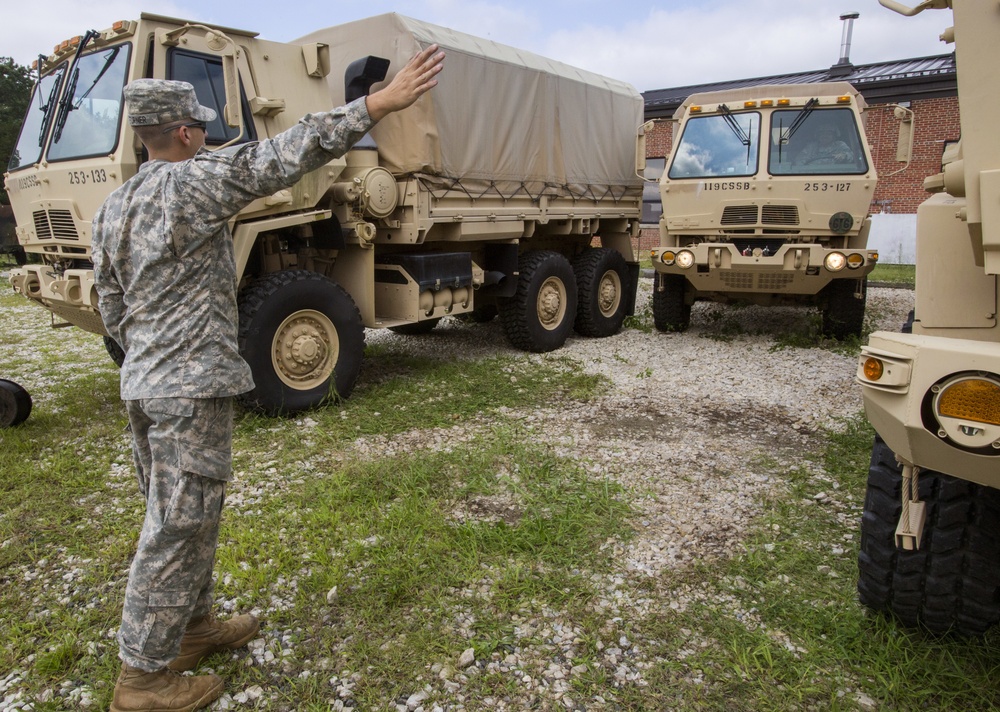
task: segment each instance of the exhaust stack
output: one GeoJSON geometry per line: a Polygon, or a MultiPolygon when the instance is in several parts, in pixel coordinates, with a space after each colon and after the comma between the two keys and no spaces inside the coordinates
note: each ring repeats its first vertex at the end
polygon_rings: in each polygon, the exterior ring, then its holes
{"type": "Polygon", "coordinates": [[[832,78],[837,78],[847,76],[853,72],[854,67],[850,60],[850,53],[852,41],[853,27],[854,21],[859,18],[860,13],[855,11],[843,14],[839,17],[844,23],[841,44],[840,57],[837,63],[830,68],[828,75],[832,78]]]}

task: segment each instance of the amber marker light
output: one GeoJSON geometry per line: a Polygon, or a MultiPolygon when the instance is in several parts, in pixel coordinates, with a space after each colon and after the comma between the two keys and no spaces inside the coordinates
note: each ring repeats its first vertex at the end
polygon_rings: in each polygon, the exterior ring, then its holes
{"type": "Polygon", "coordinates": [[[778,106],[790,106],[791,103],[789,99],[779,99],[777,102],[778,106]]]}
{"type": "Polygon", "coordinates": [[[837,98],[837,103],[841,104],[850,103],[851,99],[852,98],[848,95],[842,95],[837,98]]]}
{"type": "Polygon", "coordinates": [[[764,107],[771,107],[774,105],[774,101],[769,99],[766,99],[761,101],[761,106],[764,107]]]}
{"type": "Polygon", "coordinates": [[[744,104],[744,108],[754,108],[758,105],[756,101],[745,101],[744,104]]]}
{"type": "Polygon", "coordinates": [[[860,267],[864,264],[864,256],[858,253],[851,253],[847,258],[847,266],[851,269],[856,269],[860,267]]]}
{"type": "Polygon", "coordinates": [[[693,113],[699,113],[702,111],[702,107],[699,105],[692,105],[690,108],[690,112],[693,113]]]}
{"type": "Polygon", "coordinates": [[[863,368],[863,372],[866,379],[870,381],[876,381],[880,380],[884,372],[884,365],[882,361],[873,357],[868,357],[864,363],[863,368]]]}
{"type": "Polygon", "coordinates": [[[661,261],[665,264],[670,265],[674,264],[675,260],[675,253],[671,251],[664,251],[660,257],[661,261]]]}
{"type": "Polygon", "coordinates": [[[954,382],[942,389],[935,402],[937,412],[940,416],[1000,426],[1000,385],[991,379],[969,378],[954,382]]]}

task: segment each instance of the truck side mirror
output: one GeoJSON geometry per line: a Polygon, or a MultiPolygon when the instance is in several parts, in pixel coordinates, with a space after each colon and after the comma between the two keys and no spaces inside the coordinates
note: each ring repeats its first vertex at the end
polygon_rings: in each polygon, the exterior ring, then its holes
{"type": "Polygon", "coordinates": [[[357,99],[368,95],[373,84],[384,80],[388,72],[391,60],[373,56],[369,56],[356,60],[349,65],[345,72],[345,102],[349,103],[357,99]]]}
{"type": "Polygon", "coordinates": [[[910,109],[900,105],[894,106],[894,116],[899,122],[899,132],[898,136],[896,160],[902,163],[906,163],[903,167],[889,175],[894,175],[907,169],[912,159],[914,131],[914,112],[910,109]]]}
{"type": "Polygon", "coordinates": [[[656,121],[648,121],[638,128],[636,140],[635,171],[637,176],[643,177],[646,166],[646,133],[652,130],[656,121]]]}

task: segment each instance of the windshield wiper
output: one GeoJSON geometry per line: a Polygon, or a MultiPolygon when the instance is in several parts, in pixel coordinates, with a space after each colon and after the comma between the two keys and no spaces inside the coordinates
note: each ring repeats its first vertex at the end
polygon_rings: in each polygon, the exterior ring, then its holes
{"type": "Polygon", "coordinates": [[[725,120],[734,134],[742,144],[747,147],[747,165],[750,165],[751,155],[751,138],[744,130],[730,110],[728,106],[724,104],[719,104],[718,110],[725,120]]]}
{"type": "MultiPolygon", "coordinates": [[[[38,109],[43,112],[43,116],[38,141],[39,148],[43,145],[44,139],[52,122],[56,96],[61,83],[61,73],[53,75],[53,84],[45,104],[38,109]]],[[[40,79],[39,81],[39,90],[41,89],[40,79]]],[[[41,95],[39,91],[39,101],[41,99],[41,95]]]]}
{"type": "Polygon", "coordinates": [[[718,109],[735,135],[744,146],[749,146],[751,142],[750,138],[736,120],[728,106],[724,104],[719,104],[718,109]]]}
{"type": "Polygon", "coordinates": [[[114,47],[107,57],[103,66],[95,78],[90,86],[79,98],[72,106],[71,110],[75,110],[81,107],[83,102],[109,69],[120,52],[122,46],[120,45],[114,47]]]}
{"type": "Polygon", "coordinates": [[[789,128],[786,140],[791,138],[794,134],[802,125],[806,119],[811,114],[815,107],[819,102],[818,98],[810,98],[796,116],[789,128]]]}
{"type": "Polygon", "coordinates": [[[98,31],[90,30],[82,37],[70,66],[71,76],[59,105],[59,109],[56,119],[56,126],[53,138],[54,144],[59,141],[69,113],[74,108],[72,104],[74,92],[79,78],[79,59],[84,49],[91,40],[99,36],[98,31]]]}

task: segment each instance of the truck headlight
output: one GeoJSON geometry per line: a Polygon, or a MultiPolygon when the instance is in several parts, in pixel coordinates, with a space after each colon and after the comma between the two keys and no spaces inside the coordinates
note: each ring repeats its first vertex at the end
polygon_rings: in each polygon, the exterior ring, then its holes
{"type": "Polygon", "coordinates": [[[675,261],[675,253],[672,251],[664,251],[660,256],[662,263],[666,265],[673,265],[675,261]]]}
{"type": "Polygon", "coordinates": [[[991,446],[1000,452],[1000,379],[990,374],[966,373],[950,377],[932,387],[933,398],[932,405],[934,415],[940,426],[938,434],[966,447],[979,448],[991,446]]]}
{"type": "Polygon", "coordinates": [[[847,264],[848,268],[853,269],[857,269],[864,265],[865,261],[865,257],[858,253],[851,253],[847,258],[847,264]]]}
{"type": "Polygon", "coordinates": [[[694,264],[695,258],[693,253],[688,250],[680,250],[676,256],[676,264],[680,267],[684,269],[690,268],[694,264]]]}
{"type": "Polygon", "coordinates": [[[847,259],[843,254],[838,252],[832,252],[827,255],[824,261],[824,264],[827,270],[833,272],[839,272],[847,265],[847,259]]]}

